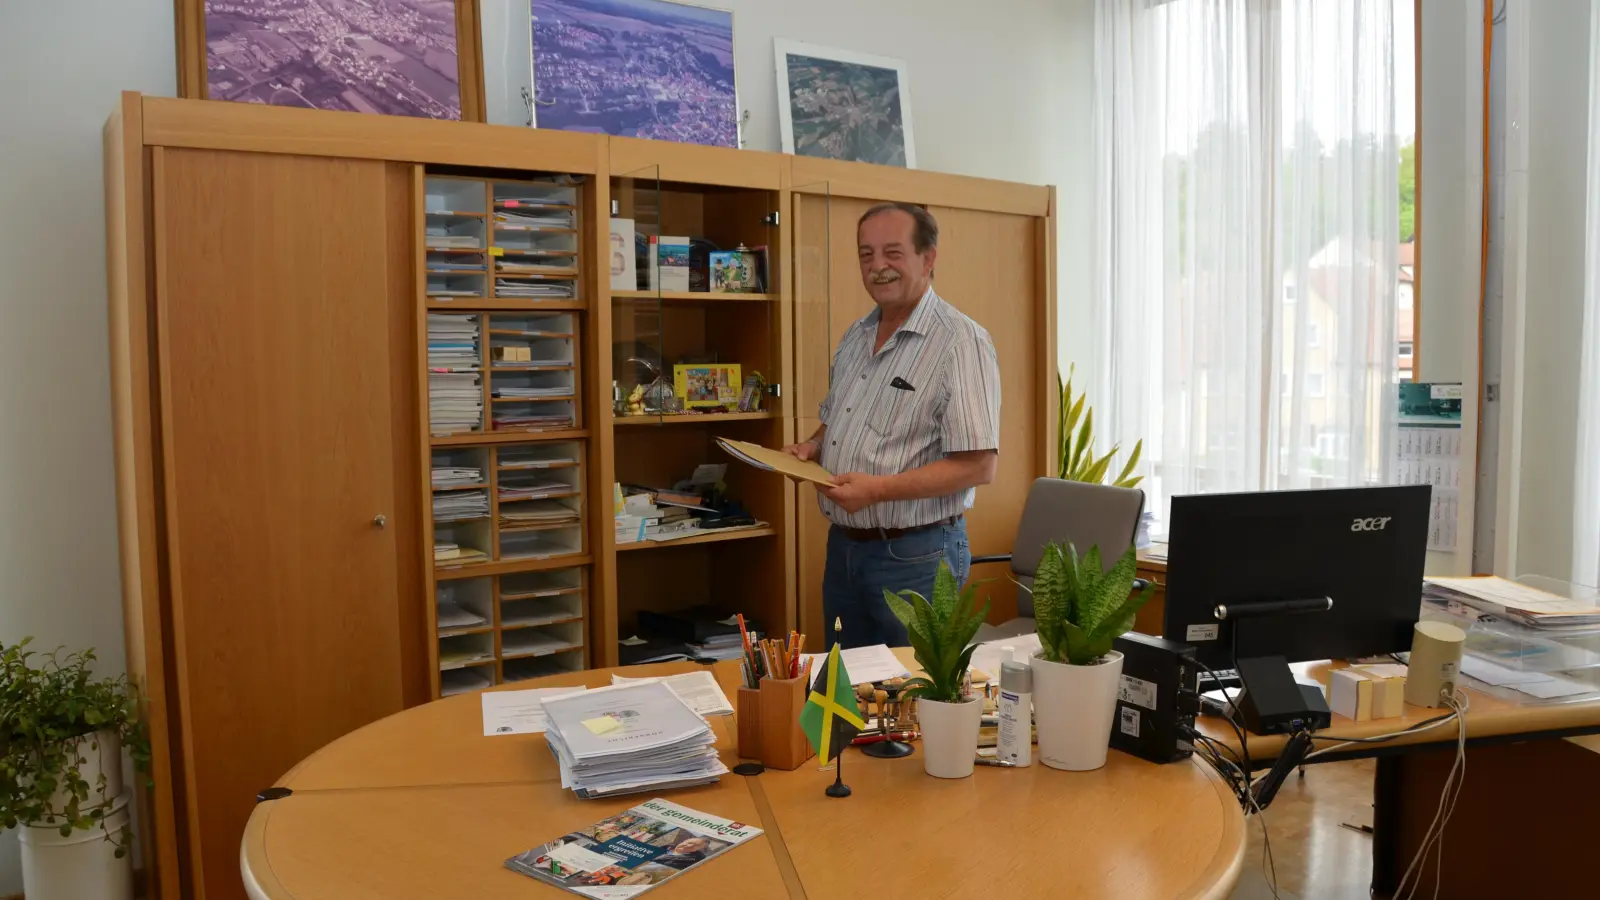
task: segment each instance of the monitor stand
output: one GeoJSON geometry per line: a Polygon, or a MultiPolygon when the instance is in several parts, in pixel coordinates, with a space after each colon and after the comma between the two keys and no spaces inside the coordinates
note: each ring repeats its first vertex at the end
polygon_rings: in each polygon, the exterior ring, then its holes
{"type": "Polygon", "coordinates": [[[1240,658],[1236,662],[1242,689],[1236,701],[1245,728],[1256,734],[1290,734],[1301,731],[1313,731],[1328,727],[1331,722],[1331,715],[1321,689],[1317,686],[1300,684],[1295,679],[1286,659],[1281,656],[1240,658]]]}

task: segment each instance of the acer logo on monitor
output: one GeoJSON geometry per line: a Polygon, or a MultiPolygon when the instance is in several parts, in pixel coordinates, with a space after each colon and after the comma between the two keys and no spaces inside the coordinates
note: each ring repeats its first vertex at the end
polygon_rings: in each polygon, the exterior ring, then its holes
{"type": "Polygon", "coordinates": [[[1355,532],[1372,531],[1383,531],[1393,517],[1375,517],[1371,518],[1355,518],[1351,527],[1351,531],[1355,532]]]}

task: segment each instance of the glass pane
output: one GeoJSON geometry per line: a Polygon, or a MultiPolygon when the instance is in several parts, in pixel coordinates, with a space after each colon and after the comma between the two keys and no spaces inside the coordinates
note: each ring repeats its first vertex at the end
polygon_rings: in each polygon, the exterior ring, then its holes
{"type": "Polygon", "coordinates": [[[679,409],[672,387],[672,372],[664,364],[661,283],[658,264],[662,200],[658,167],[649,167],[612,179],[613,206],[608,251],[612,309],[613,413],[621,424],[643,424],[679,409]]]}

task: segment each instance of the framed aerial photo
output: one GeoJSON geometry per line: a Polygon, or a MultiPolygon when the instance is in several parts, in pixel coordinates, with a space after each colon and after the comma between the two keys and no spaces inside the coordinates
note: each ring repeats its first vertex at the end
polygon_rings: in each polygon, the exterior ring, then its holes
{"type": "Polygon", "coordinates": [[[774,40],[783,152],[806,156],[915,168],[916,162],[910,113],[911,105],[906,62],[900,60],[778,39],[774,40]]]}
{"type": "Polygon", "coordinates": [[[534,89],[534,125],[541,128],[581,131],[735,148],[740,146],[740,119],[735,80],[732,11],[663,0],[531,0],[531,46],[534,89]]]}
{"type": "Polygon", "coordinates": [[[484,121],[484,108],[477,0],[177,0],[181,97],[451,120],[484,121]]]}

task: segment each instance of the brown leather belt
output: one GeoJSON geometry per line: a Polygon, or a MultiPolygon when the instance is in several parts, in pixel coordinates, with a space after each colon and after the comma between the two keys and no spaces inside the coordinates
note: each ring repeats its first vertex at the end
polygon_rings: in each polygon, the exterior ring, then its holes
{"type": "Polygon", "coordinates": [[[887,540],[936,528],[957,524],[962,519],[962,515],[956,515],[927,524],[906,528],[854,528],[838,525],[832,526],[849,539],[855,541],[864,541],[887,540]]]}

